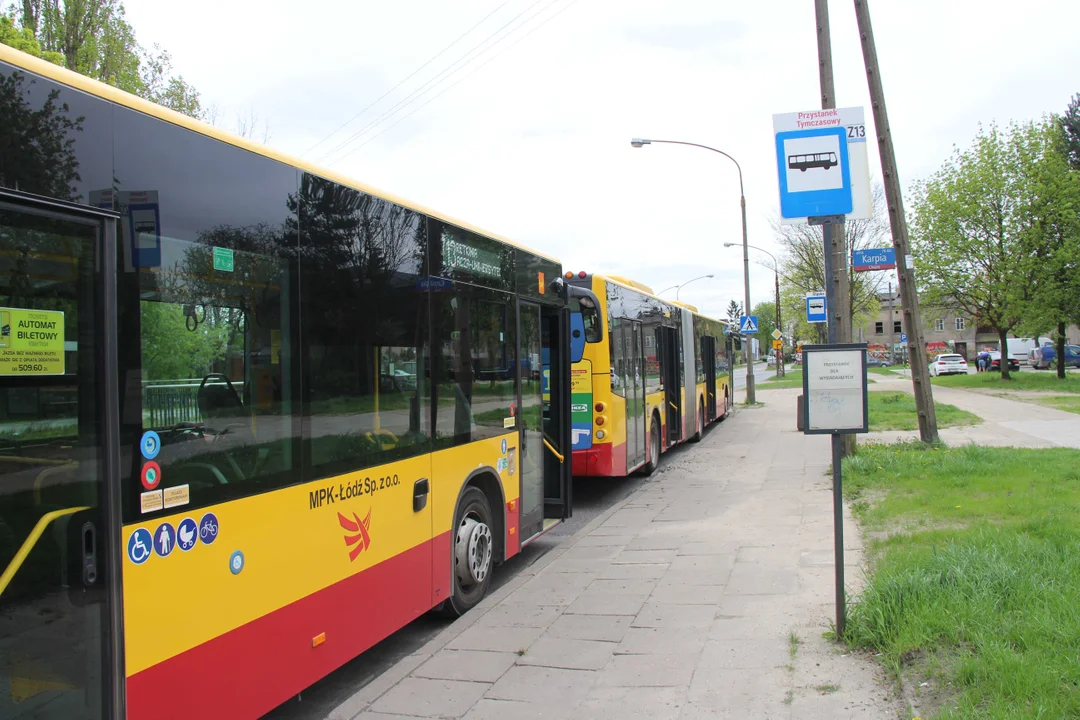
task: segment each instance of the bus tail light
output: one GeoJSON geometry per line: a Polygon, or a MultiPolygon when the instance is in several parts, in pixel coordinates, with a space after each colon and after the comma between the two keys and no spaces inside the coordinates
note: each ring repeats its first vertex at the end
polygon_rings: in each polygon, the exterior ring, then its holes
{"type": "Polygon", "coordinates": [[[597,426],[601,426],[604,425],[605,421],[605,416],[600,415],[596,418],[595,422],[597,426]]]}
{"type": "Polygon", "coordinates": [[[578,276],[578,277],[582,279],[586,278],[587,274],[585,271],[579,271],[578,276]]]}
{"type": "Polygon", "coordinates": [[[571,271],[567,271],[565,274],[566,279],[572,279],[573,277],[573,272],[571,271]]]}
{"type": "Polygon", "coordinates": [[[597,440],[602,440],[606,437],[606,433],[602,430],[598,430],[595,434],[597,440]]]}
{"type": "Polygon", "coordinates": [[[598,413],[602,413],[606,409],[606,405],[602,402],[598,402],[595,407],[595,411],[598,413]]]}

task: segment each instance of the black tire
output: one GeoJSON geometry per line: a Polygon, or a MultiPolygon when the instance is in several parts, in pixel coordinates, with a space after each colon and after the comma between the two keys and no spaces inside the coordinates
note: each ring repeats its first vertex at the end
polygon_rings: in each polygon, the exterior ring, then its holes
{"type": "Polygon", "coordinates": [[[691,442],[700,442],[703,436],[705,428],[705,410],[703,401],[699,401],[699,404],[696,421],[696,432],[690,439],[691,442]]]}
{"type": "Polygon", "coordinates": [[[477,487],[471,486],[463,493],[456,511],[452,542],[452,571],[453,593],[440,609],[442,613],[451,617],[459,617],[479,603],[484,597],[489,586],[494,565],[494,553],[493,516],[486,495],[477,487]]]}
{"type": "Polygon", "coordinates": [[[648,453],[648,459],[643,468],[645,475],[652,475],[656,470],[659,462],[661,438],[660,435],[660,421],[658,416],[654,414],[652,420],[650,431],[650,439],[648,453]]]}

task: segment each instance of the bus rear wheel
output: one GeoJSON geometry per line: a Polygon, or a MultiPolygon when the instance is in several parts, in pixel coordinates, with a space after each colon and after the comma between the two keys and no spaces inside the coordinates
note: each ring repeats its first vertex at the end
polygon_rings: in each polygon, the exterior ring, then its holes
{"type": "Polygon", "coordinates": [[[703,401],[699,401],[699,405],[696,420],[696,433],[690,438],[691,442],[698,442],[703,438],[705,421],[704,418],[704,405],[703,401]]]}
{"type": "Polygon", "coordinates": [[[478,487],[468,487],[462,496],[455,517],[453,536],[453,593],[443,607],[443,612],[453,618],[462,615],[481,601],[488,588],[494,561],[494,538],[492,532],[492,513],[486,496],[478,487]]]}

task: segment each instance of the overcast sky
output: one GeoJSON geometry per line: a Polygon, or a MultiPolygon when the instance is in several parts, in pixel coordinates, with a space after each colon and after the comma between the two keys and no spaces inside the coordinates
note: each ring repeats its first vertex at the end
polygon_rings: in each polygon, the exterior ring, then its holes
{"type": "MultiPolygon", "coordinates": [[[[235,114],[253,110],[269,125],[269,144],[561,258],[566,269],[623,273],[659,290],[709,272],[716,277],[686,286],[679,298],[720,317],[731,299],[743,300],[742,251],[722,248],[724,241],[741,242],[737,173],[724,157],[698,149],[659,145],[633,150],[628,141],[636,136],[696,142],[724,149],[743,165],[750,243],[777,251],[768,221],[779,209],[771,115],[820,107],[813,0],[734,2],[728,0],[262,0],[257,5],[236,0],[186,0],[182,8],[159,0],[124,0],[141,43],[158,43],[172,54],[176,68],[223,114],[220,125],[234,125],[235,114]],[[469,34],[329,139],[307,152],[477,24],[469,34]]],[[[1080,3],[1069,1],[872,0],[871,9],[903,187],[938,168],[954,144],[967,146],[980,122],[1022,120],[1061,110],[1079,89],[1080,46],[1073,32],[1080,23],[1080,3]]],[[[838,106],[866,106],[867,121],[872,119],[852,0],[830,0],[838,106]]],[[[751,302],[773,297],[773,271],[751,262],[751,302]]],[[[871,177],[881,178],[876,143],[870,142],[871,177]]]]}

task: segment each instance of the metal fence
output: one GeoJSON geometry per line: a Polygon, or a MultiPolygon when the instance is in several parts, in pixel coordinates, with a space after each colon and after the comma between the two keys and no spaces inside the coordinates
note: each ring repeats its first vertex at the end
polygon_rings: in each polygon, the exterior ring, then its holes
{"type": "Polygon", "coordinates": [[[144,383],[142,404],[145,426],[152,428],[168,427],[184,422],[197,423],[203,421],[198,404],[198,392],[201,379],[182,380],[159,381],[144,383]]]}

